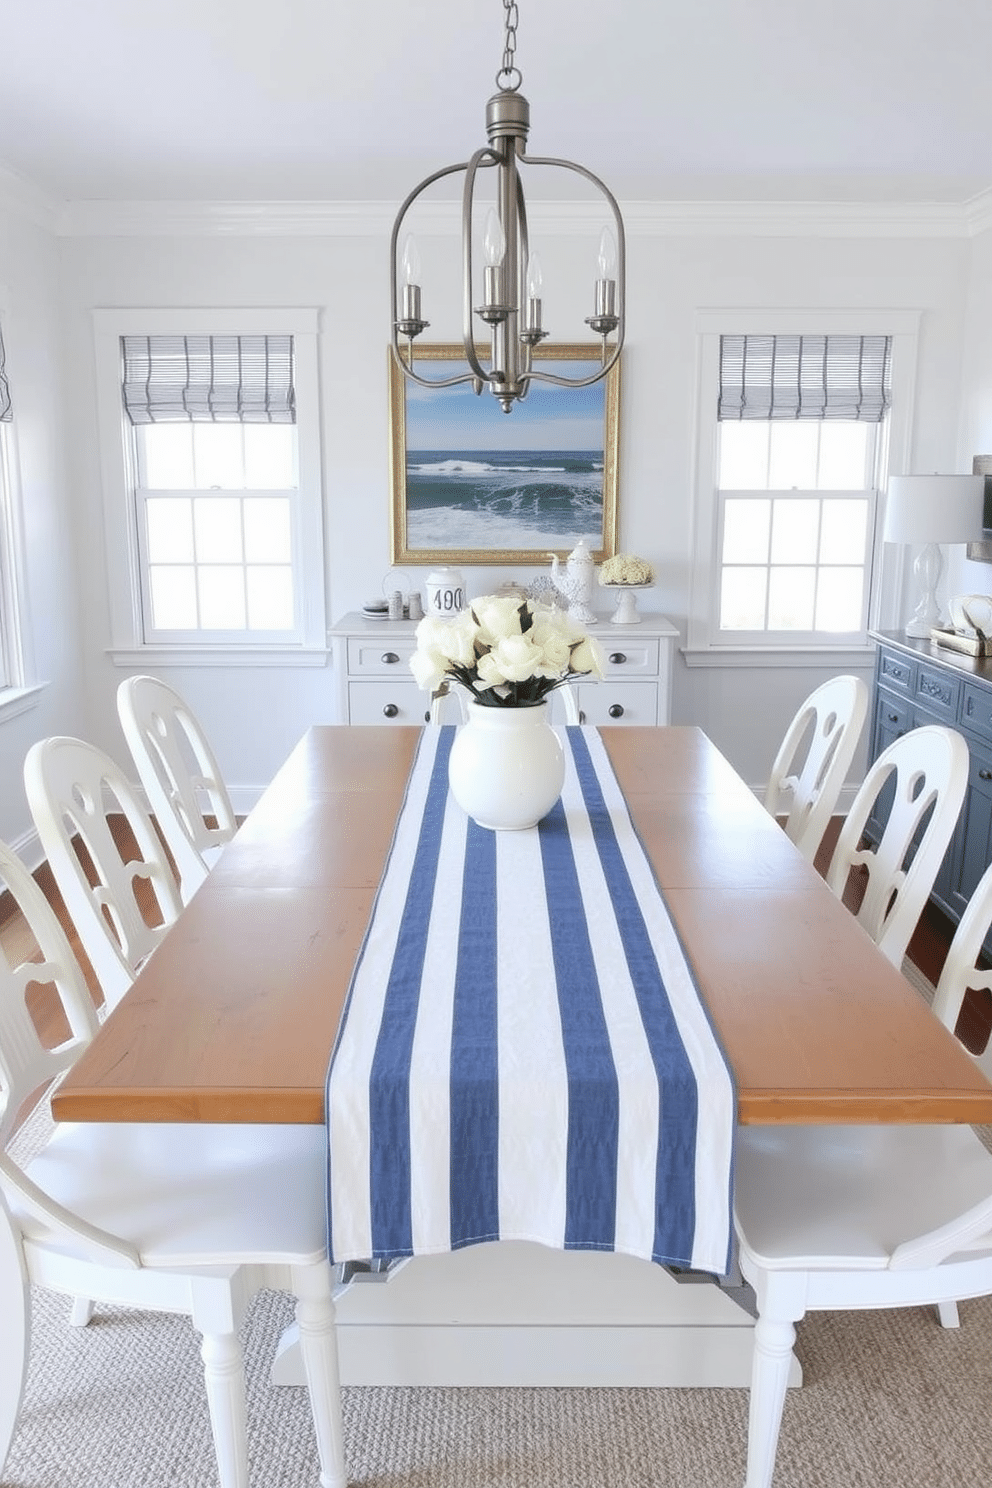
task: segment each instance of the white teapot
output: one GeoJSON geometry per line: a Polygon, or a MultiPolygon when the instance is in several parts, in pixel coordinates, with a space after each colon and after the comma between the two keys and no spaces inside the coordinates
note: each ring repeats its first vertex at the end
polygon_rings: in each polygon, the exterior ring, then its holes
{"type": "Polygon", "coordinates": [[[591,605],[595,568],[595,563],[587,538],[581,537],[567,559],[563,574],[558,556],[550,553],[552,578],[555,585],[568,601],[568,613],[582,624],[594,623],[596,617],[591,605]]]}

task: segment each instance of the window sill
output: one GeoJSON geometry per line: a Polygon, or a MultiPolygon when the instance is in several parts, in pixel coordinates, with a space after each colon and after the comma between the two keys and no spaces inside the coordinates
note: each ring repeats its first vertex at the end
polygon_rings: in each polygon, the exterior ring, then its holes
{"type": "Polygon", "coordinates": [[[131,668],[154,666],[259,668],[264,667],[325,667],[331,654],[328,647],[279,646],[148,645],[139,647],[109,648],[107,652],[115,666],[131,668]]]}
{"type": "Polygon", "coordinates": [[[47,684],[42,683],[24,687],[10,687],[0,691],[0,721],[15,717],[28,711],[37,705],[47,684]]]}
{"type": "Polygon", "coordinates": [[[681,654],[687,668],[790,668],[842,670],[846,668],[866,668],[874,665],[875,649],[874,644],[865,644],[812,647],[805,645],[791,647],[682,647],[681,654]]]}

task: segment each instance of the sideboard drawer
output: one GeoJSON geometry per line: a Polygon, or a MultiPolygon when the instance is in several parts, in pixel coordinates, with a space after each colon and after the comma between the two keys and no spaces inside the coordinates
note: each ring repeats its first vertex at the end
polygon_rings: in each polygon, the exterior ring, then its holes
{"type": "Polygon", "coordinates": [[[658,721],[658,690],[653,682],[632,682],[627,684],[603,682],[581,684],[578,688],[578,700],[583,722],[597,726],[611,726],[656,725],[658,721]]]}
{"type": "Polygon", "coordinates": [[[604,673],[606,678],[620,680],[629,677],[647,676],[656,677],[659,669],[659,641],[658,637],[616,638],[599,633],[598,638],[601,644],[605,659],[604,673]]]}
{"type": "Polygon", "coordinates": [[[960,679],[950,674],[947,670],[921,663],[917,665],[914,692],[915,700],[923,707],[954,725],[957,720],[961,686],[960,679]]]}
{"type": "Polygon", "coordinates": [[[350,683],[348,688],[349,722],[353,724],[389,724],[423,725],[431,703],[428,696],[411,678],[398,678],[395,682],[387,680],[350,683]]]}
{"type": "Polygon", "coordinates": [[[963,692],[960,719],[962,725],[982,736],[986,742],[992,743],[992,692],[986,687],[982,687],[965,682],[963,692]]]}
{"type": "Polygon", "coordinates": [[[908,694],[912,693],[915,681],[916,667],[914,662],[895,652],[880,648],[878,655],[878,683],[889,688],[898,689],[908,694]]]}
{"type": "Polygon", "coordinates": [[[909,701],[892,695],[886,691],[879,691],[877,698],[877,707],[876,711],[877,727],[886,737],[888,743],[895,737],[907,732],[913,727],[913,710],[909,701]]]}
{"type": "Polygon", "coordinates": [[[398,675],[406,681],[411,681],[410,660],[416,649],[413,639],[408,636],[401,637],[385,635],[381,638],[351,637],[348,641],[348,674],[383,675],[398,675]]]}

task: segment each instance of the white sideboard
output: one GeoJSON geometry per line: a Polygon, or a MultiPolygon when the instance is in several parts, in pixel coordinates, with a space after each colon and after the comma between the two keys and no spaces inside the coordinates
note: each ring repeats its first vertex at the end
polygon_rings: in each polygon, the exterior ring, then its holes
{"type": "MultiPolygon", "coordinates": [[[[409,662],[414,650],[416,622],[407,620],[375,620],[354,611],[343,616],[330,630],[337,697],[337,722],[355,724],[383,723],[420,724],[427,716],[428,698],[412,678],[409,662]]],[[[606,656],[606,675],[603,681],[584,682],[575,686],[582,721],[597,725],[658,725],[670,722],[673,653],[678,631],[664,616],[645,613],[639,625],[615,626],[605,617],[589,628],[599,640],[606,656]]],[[[459,715],[454,704],[449,721],[456,721],[459,715]]],[[[559,723],[564,721],[559,704],[555,717],[559,723]]]]}

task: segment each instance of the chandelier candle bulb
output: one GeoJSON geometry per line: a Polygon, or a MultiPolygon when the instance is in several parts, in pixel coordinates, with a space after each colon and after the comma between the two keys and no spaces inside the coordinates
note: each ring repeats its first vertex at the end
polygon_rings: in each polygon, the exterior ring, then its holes
{"type": "Polygon", "coordinates": [[[616,247],[612,234],[604,227],[600,239],[598,258],[599,276],[596,283],[595,308],[596,317],[616,315],[616,266],[617,258],[616,247]]]}
{"type": "Polygon", "coordinates": [[[525,327],[529,330],[540,330],[542,326],[542,304],[541,293],[543,285],[543,276],[538,255],[532,252],[528,260],[526,283],[527,299],[525,317],[525,327]]]}
{"type": "Polygon", "coordinates": [[[403,316],[405,320],[419,320],[421,316],[421,290],[418,282],[421,271],[420,255],[413,235],[407,235],[404,246],[402,260],[402,270],[404,279],[403,294],[403,316]]]}

